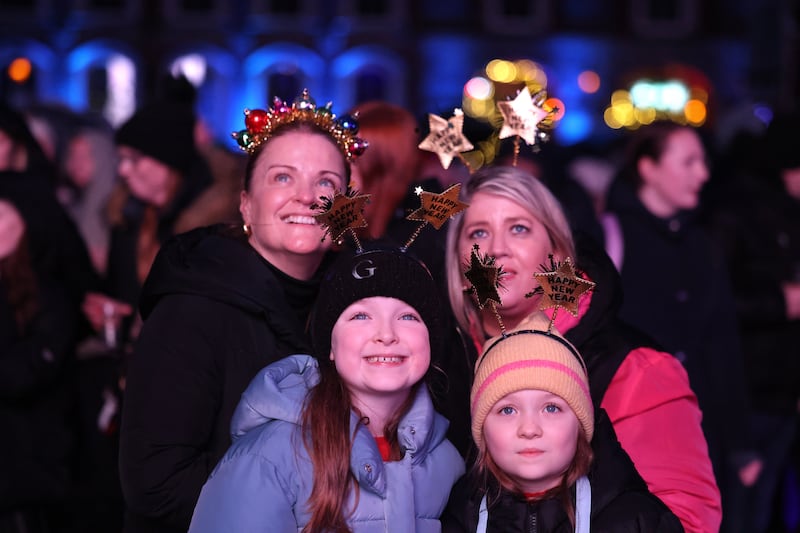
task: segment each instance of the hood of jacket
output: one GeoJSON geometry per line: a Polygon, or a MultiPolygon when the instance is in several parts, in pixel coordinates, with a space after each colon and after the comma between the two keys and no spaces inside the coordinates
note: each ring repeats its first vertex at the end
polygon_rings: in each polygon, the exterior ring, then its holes
{"type": "MultiPolygon", "coordinates": [[[[280,420],[301,427],[303,406],[308,392],[320,381],[319,362],[314,357],[307,355],[292,355],[267,366],[259,372],[242,395],[231,422],[231,434],[234,441],[268,423],[280,420]]],[[[449,422],[435,411],[426,386],[420,386],[409,410],[403,417],[398,427],[398,440],[401,448],[414,465],[422,462],[428,453],[444,441],[449,422]]],[[[378,494],[385,493],[387,483],[384,465],[375,440],[365,426],[360,425],[360,418],[355,412],[351,412],[350,423],[351,434],[355,433],[351,453],[351,470],[360,484],[370,486],[378,494]]]]}
{"type": "Polygon", "coordinates": [[[223,224],[196,229],[173,237],[162,245],[143,287],[140,302],[141,317],[146,318],[160,299],[169,294],[185,294],[200,295],[235,306],[251,313],[269,313],[272,319],[281,317],[289,307],[284,298],[282,291],[277,290],[277,281],[263,258],[244,241],[227,235],[223,224]]]}
{"type": "Polygon", "coordinates": [[[575,233],[576,257],[575,263],[584,276],[595,283],[595,288],[583,297],[588,299],[588,306],[584,305],[580,306],[577,324],[560,326],[559,330],[574,344],[578,347],[584,344],[597,332],[609,326],[615,321],[622,304],[622,286],[621,279],[614,265],[600,244],[593,238],[585,234],[575,233]]]}

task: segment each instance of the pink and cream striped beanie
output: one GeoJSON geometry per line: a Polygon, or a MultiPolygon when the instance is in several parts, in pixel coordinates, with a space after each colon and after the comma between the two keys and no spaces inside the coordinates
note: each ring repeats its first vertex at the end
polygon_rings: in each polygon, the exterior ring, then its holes
{"type": "Polygon", "coordinates": [[[489,412],[500,399],[511,393],[527,389],[545,390],[563,398],[574,412],[583,428],[588,440],[592,438],[594,426],[593,408],[585,365],[578,351],[553,328],[549,331],[550,320],[543,313],[537,312],[518,325],[515,329],[487,341],[477,364],[471,394],[472,435],[479,449],[483,449],[483,424],[489,412]]]}

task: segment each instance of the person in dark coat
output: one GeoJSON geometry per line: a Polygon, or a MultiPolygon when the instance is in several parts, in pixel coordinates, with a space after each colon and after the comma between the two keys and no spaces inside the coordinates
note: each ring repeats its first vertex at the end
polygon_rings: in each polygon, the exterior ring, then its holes
{"type": "MultiPolygon", "coordinates": [[[[487,341],[477,364],[470,398],[472,434],[479,451],[474,470],[454,487],[442,520],[444,533],[474,533],[519,531],[532,532],[679,532],[683,530],[679,520],[661,501],[650,493],[626,455],[614,451],[615,440],[600,437],[596,445],[612,449],[602,451],[594,465],[592,440],[595,429],[595,412],[590,395],[586,367],[578,351],[558,333],[544,313],[529,315],[514,329],[487,341]]],[[[610,430],[608,420],[602,422],[610,430]]]]}
{"type": "Polygon", "coordinates": [[[0,426],[4,429],[0,444],[0,531],[12,533],[47,533],[68,530],[67,505],[73,481],[72,467],[75,453],[75,428],[72,422],[72,370],[77,328],[78,310],[65,288],[32,263],[26,220],[12,202],[0,198],[0,426]]]}
{"type": "Polygon", "coordinates": [[[800,151],[796,145],[800,130],[800,113],[776,115],[763,137],[754,140],[747,150],[752,158],[752,165],[741,165],[731,187],[721,204],[712,214],[713,238],[724,247],[731,272],[738,322],[742,337],[747,383],[753,403],[753,423],[748,432],[754,435],[764,466],[754,486],[742,490],[730,512],[735,531],[762,532],[770,530],[770,518],[780,491],[780,481],[787,472],[792,445],[797,442],[796,431],[800,401],[800,255],[800,151]]]}
{"type": "Polygon", "coordinates": [[[709,237],[699,218],[700,192],[709,176],[703,144],[697,132],[689,127],[667,122],[659,122],[640,129],[631,141],[622,171],[611,187],[606,207],[620,232],[606,234],[606,247],[614,239],[622,252],[616,259],[622,280],[624,299],[620,313],[622,319],[644,331],[684,364],[703,413],[702,424],[716,478],[722,497],[724,530],[726,498],[740,485],[752,484],[760,466],[759,458],[741,427],[749,415],[750,404],[744,378],[743,357],[737,327],[733,294],[724,255],[709,237]]]}
{"type": "Polygon", "coordinates": [[[53,183],[55,171],[31,133],[22,114],[0,102],[0,196],[10,200],[23,213],[26,223],[32,262],[40,269],[45,271],[67,289],[71,299],[80,304],[87,292],[99,289],[100,279],[92,263],[87,247],[71,217],[57,199],[53,183]]]}
{"type": "Polygon", "coordinates": [[[129,365],[121,431],[120,468],[123,491],[128,509],[126,532],[186,532],[203,483],[231,443],[230,420],[243,391],[261,368],[293,353],[311,353],[305,329],[331,242],[315,218],[317,202],[344,190],[349,182],[349,164],[364,143],[326,113],[313,113],[314,103],[306,93],[291,106],[279,103],[272,110],[252,110],[245,119],[250,131],[239,136],[240,144],[250,155],[240,206],[244,227],[213,226],[178,235],[163,245],[142,290],[141,307],[144,324],[129,365]]]}

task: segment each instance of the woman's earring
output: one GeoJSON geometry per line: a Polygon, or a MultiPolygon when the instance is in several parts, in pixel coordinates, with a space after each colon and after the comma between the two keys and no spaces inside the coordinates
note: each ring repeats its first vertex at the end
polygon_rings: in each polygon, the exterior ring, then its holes
{"type": "Polygon", "coordinates": [[[243,231],[246,236],[250,236],[252,232],[252,229],[250,225],[246,223],[242,226],[243,231]]]}

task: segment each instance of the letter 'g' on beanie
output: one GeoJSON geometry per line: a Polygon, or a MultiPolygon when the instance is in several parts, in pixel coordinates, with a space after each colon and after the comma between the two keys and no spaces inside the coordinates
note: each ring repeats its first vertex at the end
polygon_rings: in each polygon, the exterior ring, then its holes
{"type": "Polygon", "coordinates": [[[311,321],[311,334],[314,353],[319,358],[327,358],[331,348],[331,335],[334,325],[343,311],[358,300],[371,297],[390,297],[406,302],[419,313],[429,332],[431,352],[435,353],[439,349],[442,336],[439,313],[440,313],[439,291],[427,267],[406,251],[388,247],[354,251],[343,251],[323,277],[311,321]]]}
{"type": "Polygon", "coordinates": [[[585,365],[576,349],[554,329],[548,330],[550,323],[546,315],[538,312],[517,326],[514,330],[487,341],[476,368],[471,394],[472,435],[479,449],[484,450],[483,425],[487,416],[496,403],[507,395],[522,390],[543,390],[557,395],[565,400],[577,417],[588,440],[592,438],[594,427],[593,408],[585,365]]]}

